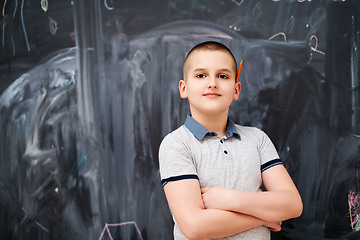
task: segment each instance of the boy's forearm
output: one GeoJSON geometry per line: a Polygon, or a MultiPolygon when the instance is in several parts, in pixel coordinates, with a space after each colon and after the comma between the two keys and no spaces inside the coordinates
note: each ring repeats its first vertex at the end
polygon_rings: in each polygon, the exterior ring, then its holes
{"type": "Polygon", "coordinates": [[[266,221],[275,222],[297,217],[302,213],[302,204],[300,198],[296,192],[286,191],[255,192],[248,192],[229,189],[215,189],[215,191],[211,193],[213,196],[209,196],[212,201],[206,201],[206,196],[204,196],[205,203],[207,208],[213,208],[231,211],[253,216],[266,221]],[[225,198],[220,201],[215,201],[213,200],[220,197],[214,197],[214,194],[225,198]],[[226,194],[222,194],[218,191],[226,192],[226,194]]]}
{"type": "MultiPolygon", "coordinates": [[[[255,217],[251,216],[230,211],[221,210],[217,209],[204,209],[199,211],[192,216],[195,222],[190,222],[186,229],[182,230],[185,235],[190,239],[205,239],[222,238],[234,235],[251,229],[257,227],[272,224],[265,221],[255,217]]],[[[277,223],[278,227],[281,226],[277,223]]]]}
{"type": "Polygon", "coordinates": [[[253,192],[242,192],[238,191],[236,201],[233,201],[233,204],[231,208],[235,211],[239,212],[260,218],[266,221],[283,221],[291,218],[295,218],[300,216],[302,212],[302,204],[301,199],[296,192],[286,191],[253,192]]]}

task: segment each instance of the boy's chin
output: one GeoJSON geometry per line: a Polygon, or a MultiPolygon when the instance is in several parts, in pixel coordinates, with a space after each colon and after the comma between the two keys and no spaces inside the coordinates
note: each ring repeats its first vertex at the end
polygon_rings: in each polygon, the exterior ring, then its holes
{"type": "Polygon", "coordinates": [[[199,114],[204,115],[215,116],[213,117],[224,115],[224,114],[227,115],[228,113],[228,109],[205,109],[203,110],[198,112],[199,114]]]}

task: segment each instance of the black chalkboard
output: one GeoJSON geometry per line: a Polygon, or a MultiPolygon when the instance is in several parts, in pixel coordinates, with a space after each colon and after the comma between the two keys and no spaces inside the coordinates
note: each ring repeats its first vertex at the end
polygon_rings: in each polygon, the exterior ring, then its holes
{"type": "Polygon", "coordinates": [[[157,151],[163,137],[182,124],[189,110],[186,101],[180,99],[177,88],[185,55],[194,44],[210,39],[226,43],[239,61],[243,59],[244,63],[240,78],[242,89],[239,100],[231,106],[231,118],[237,123],[261,128],[270,136],[301,194],[305,210],[300,218],[284,222],[282,232],[274,234],[271,239],[360,239],[360,183],[358,177],[360,165],[360,101],[359,90],[360,2],[353,0],[267,0],[195,0],[191,1],[171,0],[48,1],[6,0],[2,2],[0,64],[0,239],[172,239],[172,220],[160,183],[157,151]]]}

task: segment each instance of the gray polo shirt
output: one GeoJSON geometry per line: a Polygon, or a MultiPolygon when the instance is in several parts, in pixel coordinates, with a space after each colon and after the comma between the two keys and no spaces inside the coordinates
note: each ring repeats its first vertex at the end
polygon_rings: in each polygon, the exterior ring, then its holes
{"type": "MultiPolygon", "coordinates": [[[[226,134],[223,138],[219,138],[216,133],[207,130],[189,115],[183,125],[165,137],[162,142],[159,151],[159,160],[161,180],[163,186],[170,181],[175,181],[183,179],[198,179],[201,187],[212,187],[217,186],[245,191],[258,192],[262,184],[261,172],[271,167],[282,163],[274,146],[269,138],[264,132],[257,128],[240,126],[235,124],[229,119],[227,126],[226,134]]],[[[242,239],[261,240],[270,239],[270,230],[266,227],[262,226],[227,238],[225,239],[242,239]]],[[[175,221],[174,232],[174,240],[180,240],[187,239],[181,232],[175,221]]]]}

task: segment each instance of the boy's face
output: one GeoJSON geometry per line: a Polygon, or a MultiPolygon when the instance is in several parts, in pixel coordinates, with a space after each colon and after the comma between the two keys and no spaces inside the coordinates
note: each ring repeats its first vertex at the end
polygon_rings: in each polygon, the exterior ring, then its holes
{"type": "Polygon", "coordinates": [[[193,52],[192,52],[185,63],[184,70],[184,80],[180,80],[179,85],[180,97],[189,99],[190,108],[193,115],[200,114],[206,114],[210,115],[215,114],[228,114],[229,107],[233,100],[238,100],[241,87],[241,84],[235,82],[236,69],[236,65],[231,55],[225,51],[207,50],[198,50],[193,52]]]}

